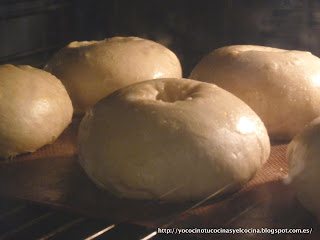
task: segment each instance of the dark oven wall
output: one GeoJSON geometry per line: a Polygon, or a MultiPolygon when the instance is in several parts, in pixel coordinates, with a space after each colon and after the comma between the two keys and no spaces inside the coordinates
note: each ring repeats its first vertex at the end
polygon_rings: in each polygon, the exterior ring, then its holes
{"type": "Polygon", "coordinates": [[[151,39],[161,43],[173,50],[178,56],[182,64],[185,78],[187,77],[195,64],[199,61],[201,57],[216,48],[227,45],[236,44],[248,44],[265,45],[289,49],[308,50],[319,57],[320,53],[318,46],[320,32],[320,3],[316,0],[267,0],[263,1],[247,0],[230,0],[220,1],[206,0],[194,1],[168,0],[156,1],[102,0],[89,1],[85,0],[8,0],[0,2],[0,63],[27,64],[37,67],[42,67],[50,56],[56,51],[71,41],[96,40],[118,35],[124,36],[133,35],[151,39]]]}

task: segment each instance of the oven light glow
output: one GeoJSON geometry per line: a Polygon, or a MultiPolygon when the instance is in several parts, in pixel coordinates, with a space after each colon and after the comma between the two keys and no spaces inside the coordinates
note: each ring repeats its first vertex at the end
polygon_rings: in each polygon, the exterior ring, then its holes
{"type": "Polygon", "coordinates": [[[159,72],[154,73],[153,78],[154,79],[160,78],[163,77],[163,73],[159,71],[159,72]]]}
{"type": "Polygon", "coordinates": [[[241,117],[237,125],[237,131],[241,133],[242,134],[246,134],[254,132],[255,128],[255,122],[251,121],[246,117],[241,117]]]}
{"type": "Polygon", "coordinates": [[[315,75],[312,79],[312,83],[313,82],[315,86],[320,87],[320,74],[315,75]]]}
{"type": "Polygon", "coordinates": [[[42,117],[42,115],[47,113],[48,112],[50,108],[50,104],[48,100],[46,99],[39,99],[41,100],[34,101],[32,104],[32,112],[33,116],[42,117]]]}

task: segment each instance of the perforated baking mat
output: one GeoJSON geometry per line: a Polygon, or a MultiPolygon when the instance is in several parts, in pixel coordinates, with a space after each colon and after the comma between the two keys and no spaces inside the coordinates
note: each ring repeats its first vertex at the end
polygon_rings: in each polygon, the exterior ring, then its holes
{"type": "MultiPolygon", "coordinates": [[[[81,118],[77,116],[57,141],[50,145],[45,146],[34,153],[21,155],[11,159],[0,161],[0,196],[11,197],[47,205],[67,211],[76,212],[91,217],[108,219],[116,223],[129,222],[157,228],[168,228],[173,227],[207,229],[229,228],[234,229],[263,229],[270,232],[266,234],[251,233],[237,235],[223,234],[214,235],[215,239],[320,239],[320,226],[314,217],[303,208],[295,198],[289,186],[282,182],[288,171],[285,155],[287,143],[273,143],[270,157],[268,161],[252,180],[238,192],[223,197],[213,199],[209,197],[200,202],[190,202],[170,204],[159,201],[135,201],[115,198],[115,197],[98,188],[90,181],[77,162],[76,134],[81,118]],[[273,229],[312,229],[312,234],[272,234],[273,229]]],[[[201,234],[201,238],[212,239],[212,235],[201,234]]]]}

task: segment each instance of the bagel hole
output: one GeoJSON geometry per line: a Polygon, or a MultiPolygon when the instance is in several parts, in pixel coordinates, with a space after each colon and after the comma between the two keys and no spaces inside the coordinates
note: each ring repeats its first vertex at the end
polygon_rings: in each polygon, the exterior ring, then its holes
{"type": "Polygon", "coordinates": [[[192,88],[186,86],[182,86],[177,84],[171,84],[167,83],[159,90],[157,95],[156,96],[156,100],[165,102],[172,103],[179,101],[181,101],[192,100],[191,91],[192,93],[192,88]]]}

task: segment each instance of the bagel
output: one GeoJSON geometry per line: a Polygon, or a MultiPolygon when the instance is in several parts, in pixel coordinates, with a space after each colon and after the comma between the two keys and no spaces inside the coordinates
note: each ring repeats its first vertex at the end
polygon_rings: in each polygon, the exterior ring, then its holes
{"type": "Polygon", "coordinates": [[[114,37],[99,41],[93,41],[73,42],[60,50],[50,59],[44,69],[57,77],[65,86],[71,98],[76,113],[82,114],[98,101],[112,92],[122,87],[144,80],[165,77],[182,77],[182,71],[180,62],[176,55],[166,47],[153,41],[136,37],[114,37]]]}
{"type": "Polygon", "coordinates": [[[238,189],[253,177],[269,157],[270,149],[269,139],[264,125],[258,116],[248,106],[235,96],[212,84],[186,79],[167,78],[163,79],[150,80],[128,86],[116,91],[100,101],[87,113],[81,122],[78,135],[79,157],[80,164],[87,174],[97,185],[118,196],[131,199],[159,199],[172,201],[198,200],[220,191],[224,193],[238,189]]]}
{"type": "Polygon", "coordinates": [[[303,129],[303,127],[315,118],[320,115],[320,59],[309,52],[281,49],[261,46],[247,45],[236,45],[219,48],[215,50],[201,60],[192,71],[189,78],[207,82],[213,83],[237,96],[246,103],[254,110],[264,123],[268,131],[270,138],[274,140],[290,140],[303,129]]]}
{"type": "Polygon", "coordinates": [[[68,126],[72,119],[73,109],[71,101],[65,88],[61,82],[54,76],[42,70],[25,65],[17,66],[7,64],[0,66],[0,157],[5,158],[28,152],[33,152],[45,145],[53,142],[63,131],[68,126]]]}

